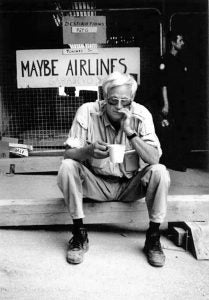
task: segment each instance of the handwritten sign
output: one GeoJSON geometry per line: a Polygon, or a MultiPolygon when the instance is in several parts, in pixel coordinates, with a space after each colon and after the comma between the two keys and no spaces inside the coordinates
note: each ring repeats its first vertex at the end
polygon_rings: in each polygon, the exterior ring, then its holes
{"type": "Polygon", "coordinates": [[[97,27],[72,27],[72,33],[96,33],[97,31],[97,27]]]}
{"type": "Polygon", "coordinates": [[[10,152],[15,154],[19,156],[26,156],[27,158],[28,154],[28,149],[20,148],[12,148],[11,147],[10,152]]]}
{"type": "Polygon", "coordinates": [[[87,16],[83,17],[79,16],[80,17],[68,16],[63,16],[62,20],[63,36],[63,44],[69,44],[92,43],[106,43],[106,16],[87,16]]]}
{"type": "Polygon", "coordinates": [[[67,49],[63,49],[63,54],[67,54],[65,55],[72,54],[80,54],[89,53],[87,54],[93,53],[91,54],[96,53],[98,53],[98,49],[96,48],[65,48],[67,49]]]}
{"type": "Polygon", "coordinates": [[[99,48],[97,53],[83,53],[82,55],[78,53],[68,55],[64,54],[62,49],[23,50],[16,51],[17,81],[17,88],[35,88],[58,87],[63,86],[67,87],[76,86],[96,86],[101,85],[102,80],[109,74],[115,71],[119,71],[123,73],[131,73],[137,76],[138,83],[140,83],[140,48],[99,48]]]}

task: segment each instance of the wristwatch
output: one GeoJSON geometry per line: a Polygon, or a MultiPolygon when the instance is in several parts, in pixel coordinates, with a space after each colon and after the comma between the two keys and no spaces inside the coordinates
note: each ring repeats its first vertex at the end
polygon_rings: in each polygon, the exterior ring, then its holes
{"type": "Polygon", "coordinates": [[[135,132],[130,135],[127,135],[128,140],[130,140],[137,136],[137,133],[135,132]]]}

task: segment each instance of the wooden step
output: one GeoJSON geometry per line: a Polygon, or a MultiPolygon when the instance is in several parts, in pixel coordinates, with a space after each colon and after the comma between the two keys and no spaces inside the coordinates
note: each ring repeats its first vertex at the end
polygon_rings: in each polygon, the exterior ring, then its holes
{"type": "MultiPolygon", "coordinates": [[[[63,199],[62,194],[59,189],[56,182],[56,176],[50,175],[21,175],[5,176],[0,176],[0,226],[17,226],[40,225],[71,224],[71,220],[63,199]]],[[[168,198],[168,206],[167,221],[172,222],[191,221],[204,221],[209,220],[209,192],[204,186],[201,193],[201,189],[188,188],[189,194],[183,193],[182,186],[186,183],[178,182],[179,178],[178,179],[170,190],[168,198]],[[181,186],[182,193],[179,193],[179,186],[181,186]]],[[[92,201],[84,203],[84,209],[86,216],[85,223],[120,223],[148,221],[148,217],[146,205],[144,199],[132,203],[110,202],[98,202],[92,201]]],[[[198,174],[200,181],[201,176],[198,174]]]]}
{"type": "Polygon", "coordinates": [[[0,170],[1,172],[10,173],[11,167],[11,165],[15,173],[31,173],[52,172],[57,172],[61,163],[62,159],[63,161],[63,156],[33,156],[35,157],[14,158],[10,158],[0,159],[0,170]]]}

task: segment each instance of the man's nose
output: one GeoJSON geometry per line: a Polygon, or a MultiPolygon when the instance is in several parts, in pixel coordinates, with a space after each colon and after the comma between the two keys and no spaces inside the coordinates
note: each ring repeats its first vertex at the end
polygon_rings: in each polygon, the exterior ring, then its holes
{"type": "Polygon", "coordinates": [[[122,103],[121,105],[121,100],[118,100],[117,106],[116,104],[117,109],[119,109],[123,108],[122,103]]]}

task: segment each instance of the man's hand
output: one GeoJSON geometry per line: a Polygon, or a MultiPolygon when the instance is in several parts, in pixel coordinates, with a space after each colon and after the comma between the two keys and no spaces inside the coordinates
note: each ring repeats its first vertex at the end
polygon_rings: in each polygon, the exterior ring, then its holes
{"type": "Polygon", "coordinates": [[[128,133],[133,130],[131,125],[132,115],[131,111],[127,108],[121,108],[118,112],[122,114],[123,116],[123,118],[121,120],[121,126],[122,130],[126,133],[128,133]]]}
{"type": "Polygon", "coordinates": [[[101,142],[96,142],[91,145],[92,149],[91,147],[90,157],[91,156],[97,159],[101,159],[105,158],[109,156],[109,153],[108,144],[104,142],[100,141],[101,142]]]}

